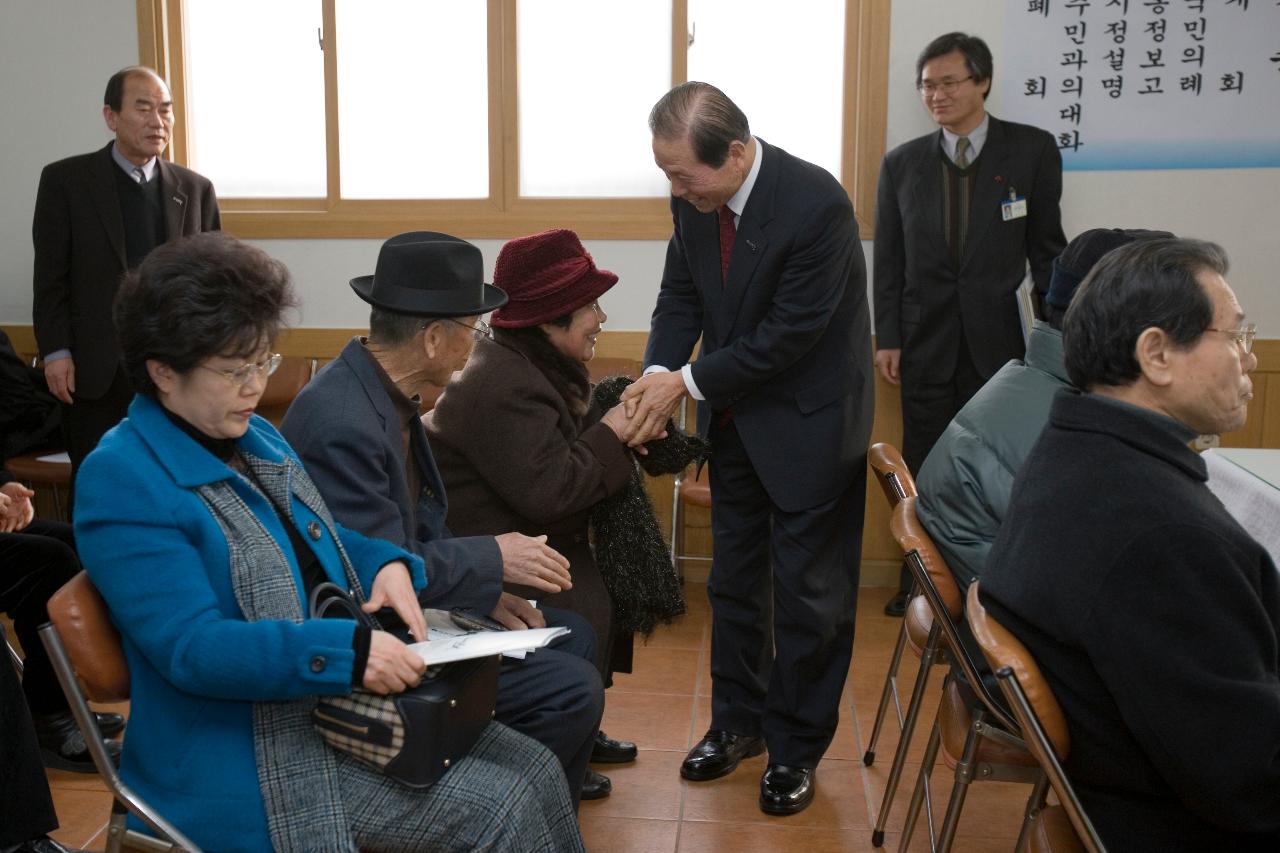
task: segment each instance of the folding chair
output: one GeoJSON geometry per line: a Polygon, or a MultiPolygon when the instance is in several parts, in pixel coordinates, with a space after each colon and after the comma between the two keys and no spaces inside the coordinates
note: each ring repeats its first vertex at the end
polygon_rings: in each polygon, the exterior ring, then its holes
{"type": "MultiPolygon", "coordinates": [[[[901,732],[872,837],[872,844],[877,847],[882,845],[889,812],[898,787],[933,664],[947,662],[945,650],[940,647],[939,634],[931,632],[932,618],[928,605],[913,584],[912,597],[903,620],[886,675],[871,737],[863,757],[864,766],[871,766],[875,759],[875,751],[891,702],[901,732]],[[904,718],[897,684],[897,677],[904,648],[910,648],[921,661],[904,718]]],[[[870,448],[868,455],[869,462],[891,508],[895,507],[903,498],[916,496],[917,492],[913,477],[897,449],[888,443],[877,443],[870,448]]]]}
{"type": "Polygon", "coordinates": [[[1060,762],[1066,759],[1071,747],[1069,731],[1065,716],[1045,677],[1026,646],[988,613],[979,599],[979,581],[968,590],[966,614],[972,632],[994,672],[1015,717],[1027,746],[1046,775],[1060,805],[1045,810],[1036,816],[1030,837],[1032,850],[1083,850],[1089,853],[1105,853],[1105,847],[1084,810],[1060,762]]]}
{"type": "Polygon", "coordinates": [[[269,378],[263,393],[258,402],[257,413],[266,418],[275,425],[279,425],[293,400],[314,374],[316,368],[314,359],[295,356],[285,356],[277,369],[269,378]]]}
{"type": "Polygon", "coordinates": [[[903,498],[892,513],[891,528],[906,558],[906,562],[932,611],[935,631],[941,631],[954,666],[947,678],[902,834],[900,850],[907,849],[921,805],[929,793],[929,776],[940,751],[945,763],[955,771],[955,779],[942,826],[934,837],[932,811],[927,812],[932,850],[950,850],[970,783],[977,781],[1014,781],[1033,784],[1017,848],[1023,849],[1032,815],[1042,809],[1048,784],[1035,759],[1019,736],[1017,723],[988,690],[962,642],[957,625],[963,611],[963,598],[952,574],[930,536],[915,514],[916,497],[903,498]]]}
{"type": "Polygon", "coordinates": [[[200,849],[133,791],[122,779],[107,753],[86,697],[99,702],[121,702],[129,698],[129,673],[118,633],[110,622],[106,605],[83,570],[49,599],[48,608],[51,621],[39,629],[41,638],[99,774],[114,798],[106,845],[106,853],[118,853],[122,847],[151,851],[171,851],[182,850],[200,853],[200,849]],[[141,820],[157,837],[149,836],[126,828],[126,810],[141,820]]]}

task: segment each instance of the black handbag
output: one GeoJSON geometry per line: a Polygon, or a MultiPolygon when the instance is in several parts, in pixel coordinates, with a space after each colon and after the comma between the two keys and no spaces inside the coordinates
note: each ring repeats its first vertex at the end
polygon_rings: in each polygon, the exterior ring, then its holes
{"type": "MultiPolygon", "coordinates": [[[[407,786],[424,789],[437,781],[452,765],[465,756],[494,715],[500,655],[454,662],[430,669],[420,684],[396,695],[380,695],[357,688],[347,695],[319,696],[311,718],[321,736],[331,747],[357,759],[407,786]]],[[[352,619],[375,630],[382,629],[376,618],[364,612],[356,598],[330,582],[318,586],[311,595],[311,613],[314,618],[333,616],[352,619]]]]}

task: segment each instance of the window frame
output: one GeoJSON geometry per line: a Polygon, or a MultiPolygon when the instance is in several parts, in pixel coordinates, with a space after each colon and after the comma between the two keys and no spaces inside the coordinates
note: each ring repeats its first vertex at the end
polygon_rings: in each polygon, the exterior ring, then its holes
{"type": "MultiPolygon", "coordinates": [[[[322,7],[326,115],[327,197],[315,199],[257,198],[219,198],[223,227],[249,239],[382,238],[405,230],[436,230],[479,238],[502,239],[555,227],[571,228],[587,239],[664,240],[671,234],[669,204],[666,198],[528,198],[519,196],[517,113],[516,0],[485,0],[488,11],[488,53],[490,141],[489,160],[490,193],[487,199],[433,200],[357,200],[340,198],[337,63],[340,46],[335,24],[335,0],[318,0],[322,7]]],[[[871,239],[875,214],[875,187],[885,147],[890,12],[891,0],[846,0],[845,20],[841,180],[854,204],[863,239],[871,239]]],[[[183,68],[182,0],[137,0],[140,62],[156,69],[175,91],[175,127],[168,155],[175,163],[189,163],[183,68]]],[[[682,82],[687,76],[687,0],[672,0],[672,82],[682,82]]]]}

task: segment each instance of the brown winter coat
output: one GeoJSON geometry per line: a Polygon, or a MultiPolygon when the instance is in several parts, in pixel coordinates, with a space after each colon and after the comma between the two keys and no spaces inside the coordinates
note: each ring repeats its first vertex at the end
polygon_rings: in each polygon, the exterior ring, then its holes
{"type": "Polygon", "coordinates": [[[588,542],[588,515],[595,504],[624,487],[633,472],[634,459],[624,444],[600,421],[601,413],[567,397],[548,376],[563,368],[494,341],[480,340],[461,376],[451,383],[425,420],[430,441],[448,496],[447,526],[456,537],[517,531],[532,536],[548,533],[549,543],[569,560],[574,588],[554,595],[512,585],[506,588],[546,605],[576,611],[592,624],[601,653],[602,675],[621,666],[609,667],[612,605],[588,542]]]}

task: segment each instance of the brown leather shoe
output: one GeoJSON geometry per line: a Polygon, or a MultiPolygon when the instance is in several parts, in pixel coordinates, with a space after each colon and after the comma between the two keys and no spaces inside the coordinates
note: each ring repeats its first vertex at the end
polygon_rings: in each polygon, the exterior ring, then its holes
{"type": "Polygon", "coordinates": [[[741,735],[722,730],[710,729],[686,757],[681,766],[681,777],[693,781],[705,781],[719,778],[733,771],[742,759],[762,754],[765,747],[763,739],[759,736],[741,735]]]}

